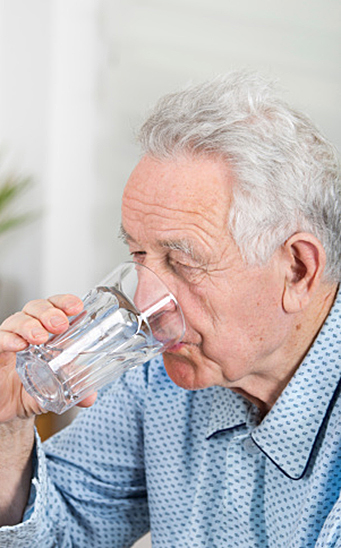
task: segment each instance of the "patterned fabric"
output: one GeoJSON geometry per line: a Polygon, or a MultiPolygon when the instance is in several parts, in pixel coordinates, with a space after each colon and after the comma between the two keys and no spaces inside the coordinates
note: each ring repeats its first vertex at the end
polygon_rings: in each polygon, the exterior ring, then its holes
{"type": "Polygon", "coordinates": [[[257,409],[240,396],[220,387],[191,392],[178,388],[166,375],[161,358],[124,375],[119,381],[103,390],[97,402],[91,409],[83,410],[72,425],[43,445],[37,444],[37,473],[33,483],[30,503],[23,523],[14,527],[5,527],[0,530],[0,546],[20,548],[77,547],[129,547],[150,528],[154,548],[310,548],[335,548],[341,546],[341,445],[340,440],[341,294],[308,355],[275,405],[260,424],[257,409]]]}

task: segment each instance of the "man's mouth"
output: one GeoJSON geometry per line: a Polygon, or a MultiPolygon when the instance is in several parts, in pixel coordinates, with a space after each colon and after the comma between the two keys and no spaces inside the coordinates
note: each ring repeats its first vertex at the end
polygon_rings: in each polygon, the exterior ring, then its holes
{"type": "Polygon", "coordinates": [[[193,346],[195,347],[199,347],[199,344],[186,341],[182,341],[178,343],[167,349],[166,353],[167,352],[173,353],[179,352],[182,348],[187,347],[193,346]]]}
{"type": "Polygon", "coordinates": [[[179,342],[167,349],[167,352],[176,352],[183,348],[186,343],[182,342],[179,342]]]}

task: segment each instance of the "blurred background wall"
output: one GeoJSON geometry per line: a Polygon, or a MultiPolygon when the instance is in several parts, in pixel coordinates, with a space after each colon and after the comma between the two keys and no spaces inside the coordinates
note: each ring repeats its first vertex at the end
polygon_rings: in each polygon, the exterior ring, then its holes
{"type": "Polygon", "coordinates": [[[0,0],[0,164],[5,157],[15,170],[31,175],[36,183],[21,201],[23,209],[32,207],[40,211],[39,219],[0,238],[0,318],[20,308],[27,300],[60,292],[74,292],[80,296],[96,281],[128,255],[116,238],[120,221],[120,201],[124,183],[138,159],[138,150],[134,142],[134,129],[140,124],[149,108],[159,96],[190,82],[197,82],[232,68],[245,67],[257,68],[278,78],[286,93],[287,99],[310,115],[337,146],[341,148],[340,0],[173,0],[0,0]]]}
{"type": "Polygon", "coordinates": [[[120,202],[123,186],[139,155],[134,142],[134,131],[150,107],[160,95],[190,82],[195,82],[240,66],[258,68],[277,77],[285,89],[288,100],[305,110],[340,148],[341,143],[340,2],[336,0],[207,0],[29,0],[0,0],[0,162],[10,157],[12,167],[33,176],[35,185],[22,201],[22,207],[34,207],[40,210],[39,220],[0,238],[0,312],[1,318],[22,306],[28,299],[69,291],[82,295],[92,284],[126,256],[117,236],[120,219],[120,202]]]}

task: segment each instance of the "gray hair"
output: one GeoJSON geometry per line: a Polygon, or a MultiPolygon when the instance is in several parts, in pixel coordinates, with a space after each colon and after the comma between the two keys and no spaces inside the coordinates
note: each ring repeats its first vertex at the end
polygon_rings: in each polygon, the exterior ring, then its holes
{"type": "Polygon", "coordinates": [[[207,154],[224,158],[232,168],[237,182],[233,187],[233,200],[229,215],[229,229],[245,261],[250,264],[265,264],[276,250],[295,232],[306,231],[313,234],[321,241],[327,256],[326,278],[332,282],[341,281],[340,253],[341,201],[340,166],[335,149],[306,116],[290,107],[275,91],[274,85],[259,74],[242,71],[237,71],[202,84],[190,86],[181,91],[167,95],[160,100],[140,130],[139,139],[144,153],[163,159],[167,159],[186,153],[197,155],[207,154]]]}

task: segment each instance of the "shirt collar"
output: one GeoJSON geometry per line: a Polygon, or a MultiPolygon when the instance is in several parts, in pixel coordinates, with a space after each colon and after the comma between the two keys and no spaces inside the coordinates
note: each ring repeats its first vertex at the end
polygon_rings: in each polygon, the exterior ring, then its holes
{"type": "Polygon", "coordinates": [[[208,439],[219,432],[237,427],[246,424],[247,417],[251,404],[243,397],[226,388],[220,387],[215,387],[214,389],[210,412],[209,422],[206,434],[206,438],[208,439]]]}
{"type": "MultiPolygon", "coordinates": [[[[260,424],[254,428],[251,434],[253,440],[260,449],[288,476],[293,479],[298,479],[304,475],[316,438],[340,381],[341,367],[341,293],[340,290],[336,301],[317,338],[299,368],[274,406],[260,424]]],[[[229,429],[248,423],[248,416],[252,405],[242,397],[225,388],[216,387],[212,401],[207,439],[220,431],[229,429]]]]}

